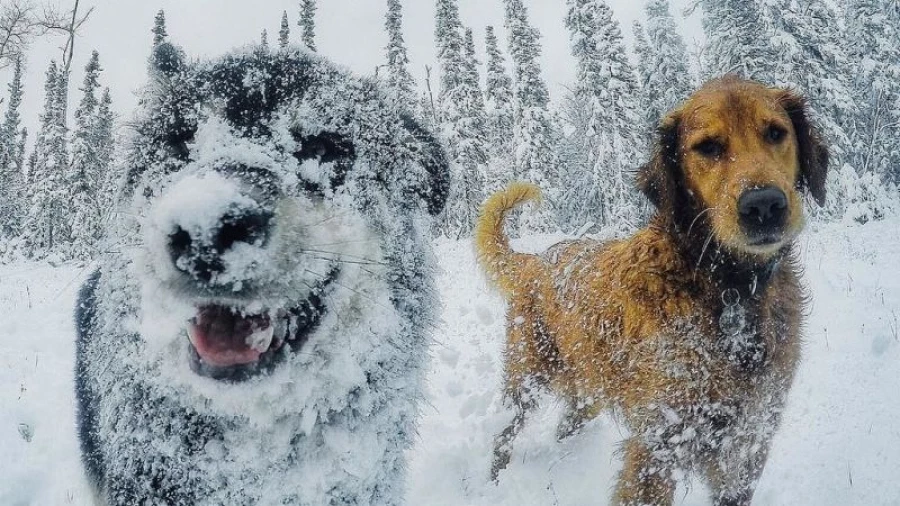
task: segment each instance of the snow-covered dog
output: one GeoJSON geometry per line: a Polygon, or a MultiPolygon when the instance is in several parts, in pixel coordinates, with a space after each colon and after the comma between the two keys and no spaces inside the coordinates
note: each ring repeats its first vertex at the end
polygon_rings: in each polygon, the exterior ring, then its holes
{"type": "Polygon", "coordinates": [[[446,159],[432,138],[381,94],[375,82],[355,78],[316,56],[299,50],[245,49],[211,62],[189,63],[178,48],[164,43],[151,56],[151,78],[129,149],[120,218],[110,229],[109,251],[84,287],[78,309],[77,387],[79,432],[88,474],[105,504],[228,505],[384,505],[400,503],[404,487],[404,453],[412,438],[434,306],[431,257],[423,232],[428,216],[441,210],[448,187],[446,159]]]}
{"type": "Polygon", "coordinates": [[[547,387],[564,399],[568,411],[557,433],[564,438],[604,411],[614,411],[631,432],[623,447],[623,465],[611,504],[619,506],[672,506],[679,471],[695,472],[707,482],[717,506],[750,506],[801,357],[801,332],[807,297],[802,285],[796,242],[804,224],[803,196],[806,192],[820,204],[825,200],[828,149],[808,115],[805,100],[794,92],[728,76],[707,83],[661,121],[654,156],[639,172],[639,187],[657,208],[648,225],[628,238],[606,242],[584,239],[559,243],[538,256],[513,251],[503,230],[504,218],[514,208],[541,195],[531,184],[512,184],[486,201],[476,229],[476,245],[482,266],[509,302],[504,394],[516,414],[496,439],[492,472],[494,480],[511,460],[512,442],[537,404],[536,390],[547,387]]]}

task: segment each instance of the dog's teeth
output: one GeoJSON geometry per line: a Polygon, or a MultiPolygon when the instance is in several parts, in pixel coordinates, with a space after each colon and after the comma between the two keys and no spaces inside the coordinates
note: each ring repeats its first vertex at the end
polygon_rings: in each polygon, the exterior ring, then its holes
{"type": "Polygon", "coordinates": [[[274,336],[274,327],[270,325],[267,328],[256,331],[247,338],[247,344],[256,351],[263,352],[267,351],[270,347],[274,336]]]}

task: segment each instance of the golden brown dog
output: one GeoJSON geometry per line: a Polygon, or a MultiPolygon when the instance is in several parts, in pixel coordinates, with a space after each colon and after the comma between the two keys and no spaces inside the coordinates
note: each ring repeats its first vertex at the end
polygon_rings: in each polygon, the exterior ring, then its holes
{"type": "Polygon", "coordinates": [[[654,157],[639,173],[638,184],[657,209],[648,226],[628,239],[602,243],[585,239],[558,244],[539,256],[513,252],[502,229],[506,213],[521,203],[539,198],[538,188],[518,182],[487,200],[475,234],[481,264],[509,301],[504,396],[515,408],[515,418],[496,440],[492,478],[510,462],[511,443],[534,404],[534,389],[546,385],[565,400],[569,408],[558,434],[564,438],[607,407],[623,419],[632,434],[624,444],[624,466],[614,493],[615,505],[660,505],[673,503],[674,468],[693,470],[705,478],[718,505],[749,505],[800,357],[800,334],[805,298],[792,245],[804,223],[801,193],[807,191],[822,204],[828,153],[809,121],[803,99],[794,93],[731,77],[710,82],[662,120],[654,157]]]}

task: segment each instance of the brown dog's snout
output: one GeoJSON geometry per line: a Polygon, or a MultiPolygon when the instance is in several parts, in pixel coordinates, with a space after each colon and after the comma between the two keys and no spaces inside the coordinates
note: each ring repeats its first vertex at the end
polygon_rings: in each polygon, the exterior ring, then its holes
{"type": "Polygon", "coordinates": [[[763,236],[782,231],[786,223],[788,204],[787,196],[781,189],[771,186],[767,186],[745,190],[738,200],[738,210],[741,224],[745,232],[752,237],[763,236]]]}

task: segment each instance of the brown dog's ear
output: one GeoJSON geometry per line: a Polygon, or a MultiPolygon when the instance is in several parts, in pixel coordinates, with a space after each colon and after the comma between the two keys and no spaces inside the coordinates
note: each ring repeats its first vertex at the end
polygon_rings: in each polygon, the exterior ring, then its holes
{"type": "Polygon", "coordinates": [[[657,131],[658,138],[650,161],[638,169],[637,180],[638,188],[658,210],[669,206],[673,201],[675,189],[674,173],[679,160],[678,131],[681,115],[678,109],[666,115],[661,121],[657,131]]]}
{"type": "Polygon", "coordinates": [[[829,160],[829,152],[819,133],[810,120],[806,100],[794,92],[787,90],[777,90],[777,100],[787,113],[793,125],[796,134],[800,167],[800,178],[798,182],[801,189],[806,188],[819,206],[824,205],[826,194],[826,179],[829,160]]]}

